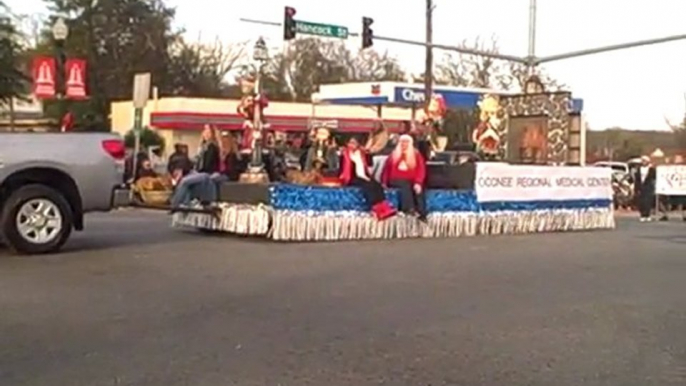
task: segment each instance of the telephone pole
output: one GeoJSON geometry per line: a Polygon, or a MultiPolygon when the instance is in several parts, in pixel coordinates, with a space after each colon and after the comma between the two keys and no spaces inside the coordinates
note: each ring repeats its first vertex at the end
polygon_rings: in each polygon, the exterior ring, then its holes
{"type": "Polygon", "coordinates": [[[535,66],[534,62],[536,58],[536,51],[535,47],[536,43],[536,27],[537,5],[537,0],[530,0],[529,9],[529,38],[528,45],[527,68],[528,76],[532,76],[534,74],[535,66]]]}
{"type": "Polygon", "coordinates": [[[433,28],[433,14],[434,6],[432,0],[426,0],[426,44],[424,84],[425,92],[425,103],[428,105],[431,96],[433,92],[433,48],[432,44],[433,28]]]}

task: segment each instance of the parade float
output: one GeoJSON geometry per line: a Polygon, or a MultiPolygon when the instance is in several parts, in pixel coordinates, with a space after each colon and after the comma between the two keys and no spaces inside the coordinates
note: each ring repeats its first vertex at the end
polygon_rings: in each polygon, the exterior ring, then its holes
{"type": "MultiPolygon", "coordinates": [[[[579,141],[579,133],[571,129],[571,119],[575,112],[570,93],[550,93],[540,90],[519,94],[482,93],[478,97],[458,95],[460,90],[442,94],[438,88],[435,98],[437,109],[418,113],[417,124],[440,130],[441,116],[436,113],[468,99],[480,109],[481,121],[474,129],[472,138],[478,149],[490,162],[451,164],[428,162],[427,174],[442,174],[444,178],[429,178],[425,193],[428,215],[425,221],[419,221],[416,217],[402,214],[380,221],[370,211],[359,188],[313,183],[308,185],[293,183],[223,183],[219,188],[219,202],[210,212],[191,208],[173,214],[173,226],[197,228],[243,235],[257,236],[279,241],[324,241],[378,239],[433,238],[607,229],[615,227],[612,199],[611,173],[610,169],[566,165],[575,164],[573,152],[579,141]]],[[[409,92],[390,89],[388,85],[365,85],[372,95],[354,95],[351,85],[340,85],[344,95],[329,98],[329,103],[365,103],[381,106],[405,97],[412,103],[422,102],[420,98],[409,98],[409,92]]],[[[386,200],[398,208],[398,191],[386,188],[386,200]]],[[[322,85],[322,91],[332,92],[322,85]]]]}

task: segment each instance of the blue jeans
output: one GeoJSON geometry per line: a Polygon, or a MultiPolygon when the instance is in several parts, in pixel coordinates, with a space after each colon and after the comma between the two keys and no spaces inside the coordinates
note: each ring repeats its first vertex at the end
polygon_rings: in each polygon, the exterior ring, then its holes
{"type": "Polygon", "coordinates": [[[192,173],[182,178],[178,185],[176,187],[174,193],[171,198],[170,203],[172,208],[177,208],[181,206],[189,205],[193,199],[196,199],[203,203],[210,203],[217,200],[217,195],[216,178],[206,173],[192,173]]]}
{"type": "Polygon", "coordinates": [[[372,175],[375,180],[379,182],[381,181],[382,174],[388,155],[375,155],[372,159],[372,175]]]}

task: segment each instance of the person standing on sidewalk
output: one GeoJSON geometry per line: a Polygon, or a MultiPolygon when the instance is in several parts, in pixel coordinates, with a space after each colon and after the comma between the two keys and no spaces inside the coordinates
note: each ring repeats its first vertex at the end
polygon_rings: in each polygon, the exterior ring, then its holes
{"type": "Polygon", "coordinates": [[[645,156],[641,157],[642,163],[641,167],[637,170],[634,178],[635,186],[635,190],[638,200],[638,205],[641,222],[648,222],[652,220],[651,216],[651,212],[655,202],[655,194],[656,170],[649,157],[645,156]]]}

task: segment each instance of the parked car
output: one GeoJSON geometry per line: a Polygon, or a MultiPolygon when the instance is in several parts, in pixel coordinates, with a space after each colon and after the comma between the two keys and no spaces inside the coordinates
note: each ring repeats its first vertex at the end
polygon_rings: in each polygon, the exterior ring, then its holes
{"type": "Polygon", "coordinates": [[[629,173],[630,169],[629,164],[625,162],[609,161],[602,161],[594,163],[594,166],[599,167],[606,167],[610,168],[614,171],[620,172],[629,173]]]}
{"type": "Polygon", "coordinates": [[[113,206],[115,189],[122,184],[125,153],[124,143],[119,136],[107,133],[0,133],[0,239],[14,251],[21,254],[38,254],[58,251],[68,239],[73,230],[84,230],[84,213],[97,211],[109,211],[113,206]]]}

